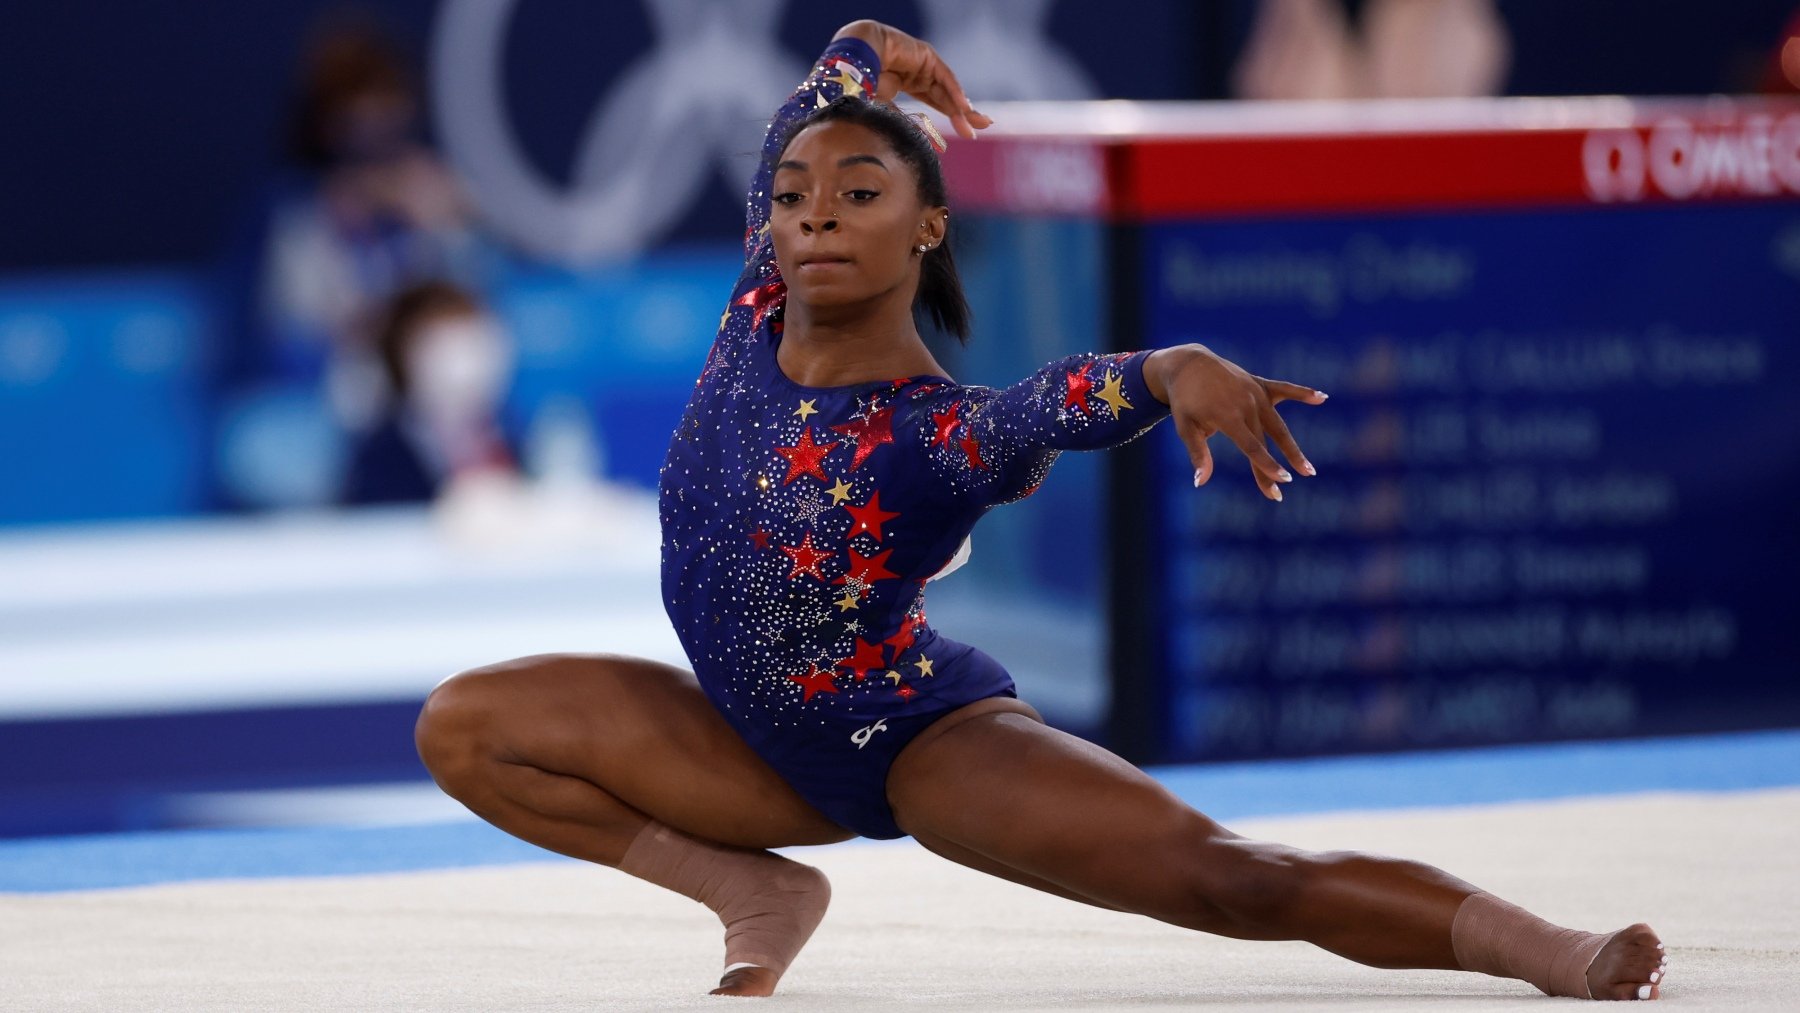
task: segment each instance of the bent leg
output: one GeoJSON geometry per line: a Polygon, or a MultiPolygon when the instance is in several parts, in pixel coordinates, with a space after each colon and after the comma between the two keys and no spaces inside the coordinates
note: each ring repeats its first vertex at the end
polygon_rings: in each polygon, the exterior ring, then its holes
{"type": "Polygon", "coordinates": [[[853,836],[812,808],[739,738],[707,701],[690,672],[656,662],[614,655],[541,655],[486,666],[452,677],[433,691],[421,714],[415,734],[421,758],[441,787],[481,817],[520,838],[569,856],[616,866],[639,831],[652,819],[708,841],[752,849],[829,843],[853,836]]]}
{"type": "MultiPolygon", "coordinates": [[[[1144,773],[1103,749],[1013,713],[977,717],[901,755],[890,772],[888,791],[900,827],[923,839],[943,839],[994,862],[1084,898],[1188,927],[1243,939],[1301,939],[1365,964],[1386,967],[1461,969],[1452,935],[1458,912],[1477,888],[1424,864],[1353,852],[1318,853],[1242,838],[1188,807],[1144,773]]],[[[1648,982],[1657,960],[1637,953],[1618,967],[1604,953],[1595,966],[1600,982],[1648,982]]]]}
{"type": "Polygon", "coordinates": [[[692,675],[672,666],[615,655],[544,655],[477,669],[449,679],[431,694],[415,730],[420,755],[442,789],[501,830],[550,850],[621,869],[707,904],[726,924],[727,973],[720,992],[766,996],[815,928],[829,899],[829,886],[816,870],[768,853],[762,848],[835,842],[853,836],[808,805],[736,735],[705,699],[692,675]]]}

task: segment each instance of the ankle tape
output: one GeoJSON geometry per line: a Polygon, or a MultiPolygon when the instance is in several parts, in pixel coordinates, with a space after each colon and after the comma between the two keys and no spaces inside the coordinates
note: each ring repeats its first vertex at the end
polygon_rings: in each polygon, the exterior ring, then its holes
{"type": "Polygon", "coordinates": [[[1558,927],[1514,905],[1484,892],[1468,896],[1456,912],[1452,928],[1452,947],[1462,969],[1527,981],[1549,995],[1591,999],[1586,974],[1609,936],[1558,927]]]}
{"type": "Polygon", "coordinates": [[[621,871],[689,897],[712,909],[726,926],[726,970],[745,965],[765,967],[779,975],[785,971],[823,917],[829,900],[829,884],[819,871],[768,852],[726,847],[695,838],[653,821],[636,836],[618,866],[621,871]]]}

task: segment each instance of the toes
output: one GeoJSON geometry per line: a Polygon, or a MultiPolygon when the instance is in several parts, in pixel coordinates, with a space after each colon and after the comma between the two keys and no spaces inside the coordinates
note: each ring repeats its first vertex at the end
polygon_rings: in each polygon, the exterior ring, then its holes
{"type": "Polygon", "coordinates": [[[1665,946],[1648,925],[1639,923],[1616,932],[1606,948],[1612,952],[1592,970],[1600,977],[1613,979],[1604,985],[1590,981],[1591,994],[1596,998],[1611,1000],[1652,1000],[1660,998],[1661,985],[1667,973],[1668,957],[1665,946]]]}
{"type": "Polygon", "coordinates": [[[714,995],[748,997],[764,997],[773,995],[778,978],[771,970],[758,966],[743,966],[728,971],[721,977],[719,986],[708,993],[714,995]]]}

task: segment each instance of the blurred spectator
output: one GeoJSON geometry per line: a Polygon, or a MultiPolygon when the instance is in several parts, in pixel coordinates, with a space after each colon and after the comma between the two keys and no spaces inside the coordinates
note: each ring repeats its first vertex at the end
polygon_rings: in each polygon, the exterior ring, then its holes
{"type": "Polygon", "coordinates": [[[1506,29],[1490,0],[1261,0],[1253,32],[1233,74],[1237,96],[1250,99],[1328,99],[1390,97],[1476,96],[1498,94],[1507,76],[1510,46],[1506,29]]]}
{"type": "Polygon", "coordinates": [[[405,289],[391,299],[375,334],[387,392],[375,423],[360,435],[349,458],[341,498],[346,505],[428,501],[454,481],[514,475],[513,455],[502,435],[497,416],[511,378],[513,351],[499,323],[465,290],[445,282],[427,282],[405,289]]]}
{"type": "Polygon", "coordinates": [[[424,281],[443,280],[480,292],[486,259],[462,191],[450,171],[420,139],[421,98],[413,75],[395,44],[365,20],[337,21],[319,33],[303,55],[289,126],[287,167],[267,187],[237,270],[237,345],[226,370],[240,395],[235,414],[243,425],[226,436],[224,480],[233,500],[247,506],[316,506],[340,484],[343,440],[390,421],[381,417],[386,389],[375,336],[390,297],[424,281]],[[288,468],[309,468],[317,474],[264,483],[267,470],[243,461],[257,453],[246,446],[305,446],[308,451],[289,459],[288,468]]]}
{"type": "Polygon", "coordinates": [[[1765,93],[1778,94],[1790,94],[1800,93],[1800,7],[1796,7],[1780,35],[1770,56],[1758,90],[1765,93]]]}

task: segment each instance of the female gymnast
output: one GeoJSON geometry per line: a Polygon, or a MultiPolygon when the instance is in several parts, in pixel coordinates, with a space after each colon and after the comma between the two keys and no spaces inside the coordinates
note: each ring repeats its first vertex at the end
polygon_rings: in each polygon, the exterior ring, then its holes
{"type": "Polygon", "coordinates": [[[936,153],[922,126],[884,102],[903,90],[947,115],[962,137],[988,125],[929,45],[874,21],[844,27],[772,122],[749,197],[745,266],[661,472],[662,596],[694,671],[616,655],[534,656],[455,675],[433,692],[417,724],[419,753],[442,788],[499,829],[548,849],[619,869],[707,904],[725,923],[725,970],[716,994],[769,996],[824,914],[830,888],[820,872],[764,849],[908,835],[946,859],[1055,895],[1235,938],[1304,941],[1377,967],[1462,969],[1518,978],[1556,996],[1654,999],[1666,964],[1658,937],[1642,923],[1607,935],[1562,929],[1424,864],[1359,853],[1312,853],[1234,835],[1107,750],[1045,726],[996,661],[927,624],[924,583],[961,563],[971,527],[988,508],[1031,494],[1060,450],[1115,447],[1171,415],[1203,484],[1213,471],[1206,439],[1222,432],[1245,454],[1264,497],[1277,501],[1291,476],[1264,446],[1271,439],[1301,475],[1315,474],[1274,408],[1285,399],[1318,406],[1325,393],[1253,376],[1197,344],[1132,354],[1071,356],[1004,390],[957,384],[936,363],[915,328],[915,308],[962,337],[969,318],[947,242],[949,213],[936,153]]]}

